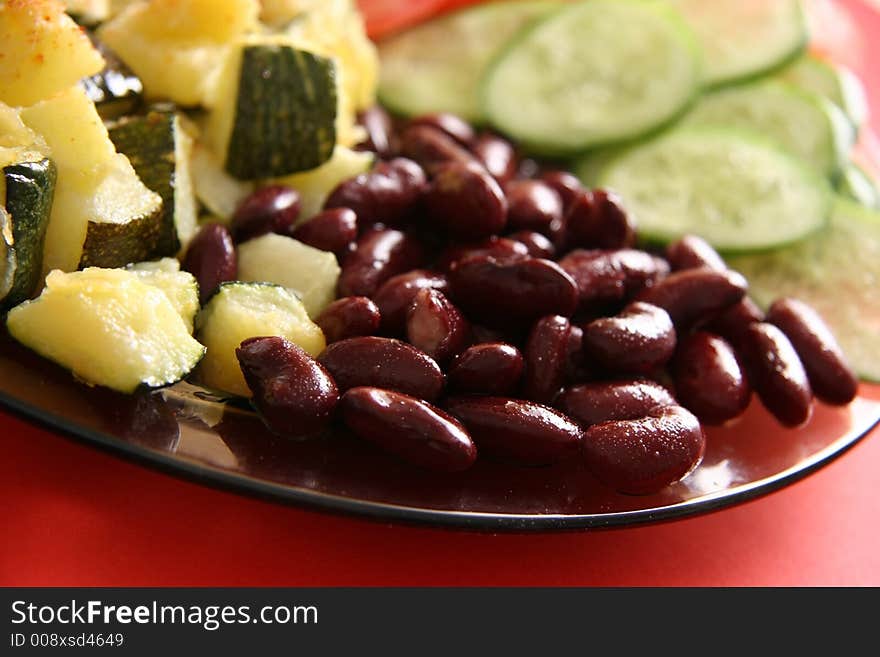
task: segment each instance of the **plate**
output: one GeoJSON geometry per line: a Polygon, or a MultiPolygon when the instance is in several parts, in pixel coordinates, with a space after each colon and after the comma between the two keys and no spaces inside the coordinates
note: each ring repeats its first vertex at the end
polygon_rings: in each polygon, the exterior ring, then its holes
{"type": "MultiPolygon", "coordinates": [[[[304,505],[377,518],[492,530],[542,530],[622,526],[677,518],[729,506],[781,488],[813,472],[853,446],[880,422],[880,388],[864,386],[861,395],[848,407],[836,408],[817,403],[811,422],[795,430],[782,428],[756,400],[734,425],[708,429],[707,454],[700,467],[685,480],[649,497],[620,495],[599,484],[578,462],[540,468],[526,468],[480,460],[471,470],[455,475],[438,475],[401,463],[342,431],[311,441],[290,441],[273,436],[247,408],[220,400],[198,387],[183,383],[161,391],[130,396],[78,384],[69,373],[16,344],[5,332],[0,337],[0,404],[54,429],[178,475],[239,491],[304,505]]],[[[853,5],[859,24],[880,33],[880,17],[863,5],[853,5]]],[[[880,62],[880,54],[872,53],[872,61],[880,62]]]]}

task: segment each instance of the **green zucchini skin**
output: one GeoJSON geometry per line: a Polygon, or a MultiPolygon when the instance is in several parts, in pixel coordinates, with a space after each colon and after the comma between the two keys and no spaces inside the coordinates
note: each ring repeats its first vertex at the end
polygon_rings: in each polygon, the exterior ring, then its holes
{"type": "Polygon", "coordinates": [[[81,259],[79,265],[79,270],[89,267],[112,268],[122,267],[132,262],[148,260],[153,257],[160,234],[161,225],[155,218],[155,213],[140,216],[125,224],[89,222],[81,259]]]}
{"type": "Polygon", "coordinates": [[[2,169],[6,186],[6,211],[11,216],[13,244],[10,250],[14,253],[15,267],[12,284],[8,293],[0,302],[0,309],[5,310],[29,298],[39,283],[41,276],[43,246],[52,208],[57,172],[53,161],[47,158],[34,162],[18,162],[2,169]]]}
{"type": "Polygon", "coordinates": [[[244,180],[281,176],[315,168],[331,157],[336,140],[337,89],[335,65],[332,60],[287,46],[255,45],[243,49],[233,125],[226,154],[225,168],[231,175],[244,180]]]}
{"type": "Polygon", "coordinates": [[[106,64],[103,70],[79,81],[88,96],[94,103],[102,119],[109,120],[136,112],[143,102],[143,85],[141,81],[125,63],[93,35],[89,34],[93,43],[102,55],[106,64]]]}

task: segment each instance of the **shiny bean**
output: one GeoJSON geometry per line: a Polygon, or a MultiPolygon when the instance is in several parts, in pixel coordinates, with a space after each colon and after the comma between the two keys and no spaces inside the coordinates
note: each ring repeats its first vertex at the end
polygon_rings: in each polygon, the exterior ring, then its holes
{"type": "Polygon", "coordinates": [[[687,235],[670,244],[666,249],[665,255],[673,271],[705,267],[720,271],[725,271],[727,267],[723,259],[707,241],[697,235],[687,235]]]}
{"type": "Polygon", "coordinates": [[[234,241],[238,243],[268,233],[290,234],[299,216],[301,205],[300,195],[296,190],[282,185],[270,185],[258,189],[248,196],[237,208],[230,222],[230,228],[234,241]]]}
{"type": "Polygon", "coordinates": [[[680,403],[706,424],[721,424],[742,414],[751,400],[751,389],[732,347],[722,338],[703,331],[699,331],[684,338],[678,346],[671,368],[677,397],[680,403]]]}
{"type": "Polygon", "coordinates": [[[426,353],[439,363],[444,363],[461,352],[467,346],[470,330],[469,323],[458,309],[448,299],[443,293],[435,289],[425,288],[418,291],[409,309],[406,324],[407,339],[412,345],[426,353]]]}
{"type": "Polygon", "coordinates": [[[765,321],[765,315],[750,297],[744,297],[741,301],[732,305],[711,318],[705,326],[707,331],[721,336],[735,345],[739,337],[752,323],[765,321]]]}
{"type": "Polygon", "coordinates": [[[236,350],[236,355],[246,382],[253,393],[252,403],[268,428],[281,436],[299,438],[320,432],[329,425],[339,398],[337,386],[327,370],[301,348],[281,337],[256,337],[245,340],[236,350]]]}
{"type": "Polygon", "coordinates": [[[508,140],[493,134],[486,133],[479,136],[471,147],[471,151],[477,159],[500,184],[504,184],[516,175],[517,157],[514,147],[508,140]]]}
{"type": "Polygon", "coordinates": [[[396,274],[418,267],[423,260],[424,250],[416,238],[400,231],[389,229],[373,229],[364,234],[358,241],[355,249],[346,255],[343,260],[337,289],[339,296],[372,296],[383,283],[396,274]]]}
{"type": "Polygon", "coordinates": [[[601,189],[590,191],[582,191],[569,206],[566,221],[566,238],[568,248],[622,249],[632,246],[635,241],[635,225],[630,215],[625,211],[619,198],[614,193],[601,189]]]}
{"type": "Polygon", "coordinates": [[[746,370],[749,382],[767,409],[785,426],[796,427],[806,422],[812,413],[812,391],[802,363],[791,342],[781,330],[772,324],[762,322],[751,324],[743,333],[737,343],[736,349],[746,370]]]}
{"type": "Polygon", "coordinates": [[[415,269],[410,271],[391,277],[374,294],[373,299],[380,311],[382,332],[391,335],[397,335],[404,333],[408,309],[419,290],[429,288],[445,292],[449,286],[445,275],[434,271],[423,269],[415,269]]]}
{"type": "Polygon", "coordinates": [[[449,273],[450,293],[453,300],[468,316],[491,326],[508,326],[520,323],[530,323],[543,316],[555,314],[571,317],[577,306],[578,296],[576,283],[556,264],[547,260],[529,258],[522,260],[503,260],[485,256],[475,256],[457,262],[449,273]]]}
{"type": "Polygon", "coordinates": [[[567,318],[555,315],[540,318],[531,330],[524,349],[525,369],[523,393],[526,398],[542,403],[551,403],[564,385],[565,380],[571,323],[567,318]]]}
{"type": "Polygon", "coordinates": [[[191,273],[198,281],[200,303],[204,304],[221,283],[237,279],[237,258],[232,237],[229,231],[224,225],[217,223],[210,223],[202,226],[187,248],[182,264],[182,269],[191,273]]]}
{"type": "Polygon", "coordinates": [[[567,388],[560,394],[554,405],[585,427],[612,421],[635,420],[645,417],[657,408],[676,405],[676,401],[665,387],[652,381],[639,379],[624,379],[622,380],[584,383],[567,388]]]}
{"type": "Polygon", "coordinates": [[[543,465],[555,463],[577,455],[582,445],[583,432],[579,426],[559,411],[534,402],[500,397],[467,396],[447,398],[444,408],[463,423],[470,433],[482,453],[491,454],[501,459],[529,465],[543,465]]]}
{"type": "Polygon", "coordinates": [[[481,166],[456,162],[446,164],[438,168],[425,196],[426,212],[432,225],[460,240],[480,240],[502,231],[507,223],[507,202],[499,185],[481,166]]]}
{"type": "Polygon", "coordinates": [[[375,303],[367,297],[358,296],[342,297],[333,302],[324,309],[315,321],[324,333],[327,343],[331,343],[350,338],[373,335],[378,331],[381,319],[380,312],[375,303]]]}
{"type": "Polygon", "coordinates": [[[475,141],[475,133],[473,127],[468,123],[457,115],[445,112],[434,113],[424,114],[413,118],[408,125],[413,126],[426,126],[440,131],[453,139],[463,146],[468,147],[475,141]]]}
{"type": "Polygon", "coordinates": [[[588,468],[601,482],[621,493],[639,495],[655,493],[667,486],[684,478],[698,466],[705,452],[705,436],[697,418],[686,409],[676,406],[663,406],[655,409],[641,419],[610,421],[591,426],[585,433],[583,455],[588,468]]]}
{"type": "Polygon", "coordinates": [[[522,244],[526,247],[529,255],[534,258],[553,259],[556,254],[556,248],[552,241],[544,235],[538,232],[530,230],[522,230],[507,235],[508,239],[513,240],[522,244]]]}
{"type": "Polygon", "coordinates": [[[566,359],[565,380],[567,384],[573,384],[580,383],[594,379],[597,375],[596,368],[592,367],[586,356],[583,346],[583,329],[579,326],[571,324],[566,345],[566,359]]]}
{"type": "Polygon", "coordinates": [[[565,212],[567,212],[574,201],[585,190],[579,179],[571,173],[566,171],[548,171],[539,178],[541,180],[555,190],[562,200],[565,212]]]}
{"type": "Polygon", "coordinates": [[[299,225],[292,233],[292,237],[312,247],[341,255],[347,252],[357,239],[357,215],[350,208],[332,208],[320,212],[307,221],[299,225]]]}
{"type": "Polygon", "coordinates": [[[486,342],[473,345],[457,356],[449,367],[448,378],[449,388],[459,393],[472,393],[503,396],[513,393],[518,386],[524,369],[524,359],[518,349],[512,345],[501,342],[486,342]]]}
{"type": "Polygon", "coordinates": [[[444,386],[444,377],[437,363],[422,351],[400,340],[372,336],[351,338],[330,344],[317,359],[331,373],[341,391],[360,386],[373,386],[396,391],[430,401],[438,398],[444,386]]]}
{"type": "Polygon", "coordinates": [[[699,320],[709,317],[737,303],[744,298],[747,288],[747,282],[743,276],[733,271],[717,271],[703,267],[675,272],[638,295],[637,299],[664,308],[668,313],[677,327],[682,328],[691,326],[699,320]]]}
{"type": "Polygon", "coordinates": [[[642,251],[631,249],[619,250],[576,250],[569,253],[559,261],[560,267],[568,273],[577,283],[580,303],[585,306],[597,303],[623,301],[631,298],[642,290],[655,284],[669,273],[669,266],[664,260],[642,251]]]}
{"type": "Polygon", "coordinates": [[[341,399],[340,408],[344,423],[354,434],[407,461],[428,469],[443,472],[458,472],[468,468],[476,461],[477,450],[472,439],[460,422],[443,411],[420,399],[396,392],[372,387],[357,387],[346,392],[341,399]]]}
{"type": "Polygon", "coordinates": [[[552,226],[562,220],[563,205],[560,197],[550,186],[543,182],[532,180],[512,180],[504,188],[508,206],[508,227],[513,230],[532,230],[549,234],[552,226]]]}
{"type": "Polygon", "coordinates": [[[857,394],[858,380],[839,345],[827,325],[818,313],[808,305],[795,299],[785,298],[775,301],[770,307],[767,314],[767,321],[781,329],[790,340],[805,368],[812,390],[818,398],[830,404],[843,405],[848,404],[857,394]]]}
{"type": "Polygon", "coordinates": [[[431,126],[423,125],[414,125],[405,129],[400,138],[400,148],[401,154],[415,161],[430,175],[434,175],[438,168],[451,162],[479,164],[475,156],[455,140],[445,133],[431,126]]]}
{"type": "Polygon", "coordinates": [[[509,238],[499,237],[494,235],[478,242],[452,245],[446,248],[438,257],[434,266],[439,271],[448,272],[455,262],[472,256],[483,255],[506,259],[515,258],[524,259],[530,255],[527,246],[521,242],[509,238]]]}
{"type": "Polygon", "coordinates": [[[643,302],[634,302],[625,307],[617,316],[596,319],[583,327],[583,343],[585,352],[608,371],[627,373],[647,373],[666,364],[674,353],[676,342],[676,332],[668,313],[661,308],[643,302]]]}
{"type": "Polygon", "coordinates": [[[376,153],[381,157],[388,157],[393,151],[393,126],[391,117],[386,110],[379,105],[374,105],[360,114],[357,120],[367,133],[366,141],[358,145],[358,149],[371,151],[376,153]]]}

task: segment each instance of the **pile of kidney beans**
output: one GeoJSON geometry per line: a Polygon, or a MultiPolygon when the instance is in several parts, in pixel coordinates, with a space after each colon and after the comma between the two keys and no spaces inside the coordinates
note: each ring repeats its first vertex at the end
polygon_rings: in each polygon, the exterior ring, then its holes
{"type": "Polygon", "coordinates": [[[281,337],[254,337],[242,343],[236,353],[258,412],[270,429],[289,438],[320,434],[333,422],[342,422],[352,433],[422,468],[453,472],[471,467],[478,455],[530,466],[580,458],[599,480],[625,494],[648,494],[684,477],[698,465],[706,449],[702,424],[723,424],[744,412],[754,390],[768,410],[785,426],[798,426],[810,418],[813,396],[831,404],[847,404],[856,394],[857,380],[823,321],[806,305],[790,298],[776,301],[765,316],[747,296],[747,284],[703,239],[689,235],[659,253],[636,249],[636,223],[612,191],[584,188],[573,175],[519,159],[513,145],[495,134],[477,133],[468,123],[448,114],[425,115],[398,126],[378,107],[361,119],[379,161],[371,171],[342,182],[329,196],[321,213],[294,229],[300,206],[296,191],[277,186],[260,189],[242,204],[230,226],[206,225],[187,253],[184,267],[196,275],[206,296],[223,280],[235,280],[235,243],[272,230],[336,254],[341,265],[337,299],[317,319],[329,344],[317,360],[281,337]]]}

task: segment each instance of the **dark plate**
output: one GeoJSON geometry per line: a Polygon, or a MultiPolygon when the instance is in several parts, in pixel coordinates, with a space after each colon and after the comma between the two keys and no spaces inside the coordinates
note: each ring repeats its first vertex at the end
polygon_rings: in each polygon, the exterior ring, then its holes
{"type": "Polygon", "coordinates": [[[796,430],[782,429],[757,402],[735,426],[708,430],[708,452],[701,466],[688,479],[652,496],[621,496],[599,484],[576,463],[544,468],[525,468],[484,461],[461,475],[436,475],[401,463],[341,431],[318,440],[295,442],[272,436],[253,413],[241,407],[214,401],[206,391],[183,383],[161,392],[128,396],[76,383],[69,373],[36,356],[4,335],[0,340],[0,403],[61,431],[178,474],[192,476],[207,483],[326,509],[382,518],[486,529],[553,529],[616,526],[671,519],[724,507],[770,492],[803,477],[852,446],[880,420],[880,402],[861,397],[845,409],[818,405],[810,423],[796,430]]]}

